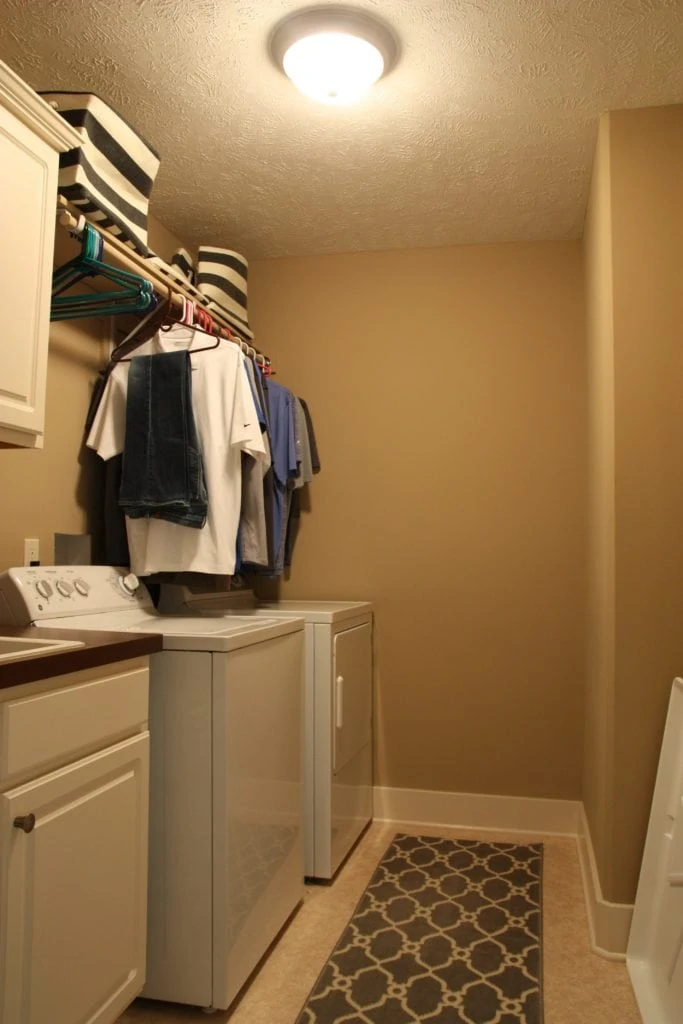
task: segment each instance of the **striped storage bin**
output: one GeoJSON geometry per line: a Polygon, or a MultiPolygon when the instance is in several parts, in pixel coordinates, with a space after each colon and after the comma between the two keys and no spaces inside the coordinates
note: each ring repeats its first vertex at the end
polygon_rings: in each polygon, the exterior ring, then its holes
{"type": "Polygon", "coordinates": [[[245,257],[235,251],[208,246],[199,246],[196,273],[196,283],[199,291],[234,319],[238,326],[248,328],[247,291],[248,263],[245,257]]]}
{"type": "Polygon", "coordinates": [[[180,248],[172,257],[170,265],[163,258],[150,250],[148,254],[148,260],[154,264],[155,268],[167,277],[171,277],[189,287],[188,290],[198,292],[194,287],[195,273],[191,255],[186,249],[180,248]]]}
{"type": "Polygon", "coordinates": [[[180,248],[173,256],[171,260],[171,267],[173,271],[178,277],[191,283],[194,282],[195,274],[192,258],[189,252],[185,248],[180,248]]]}
{"type": "Polygon", "coordinates": [[[247,312],[247,261],[243,256],[230,250],[225,250],[204,246],[199,249],[201,263],[195,268],[191,255],[186,249],[182,248],[173,255],[170,264],[154,253],[150,253],[147,260],[170,282],[182,282],[185,293],[201,306],[221,315],[242,337],[248,340],[253,339],[253,333],[248,325],[247,312]],[[200,264],[203,269],[203,279],[199,275],[200,264]]]}
{"type": "Polygon", "coordinates": [[[95,94],[50,92],[41,94],[83,137],[82,147],[60,154],[59,191],[93,220],[108,229],[141,254],[147,255],[147,219],[150,193],[160,164],[159,156],[121,116],[95,94]]]}

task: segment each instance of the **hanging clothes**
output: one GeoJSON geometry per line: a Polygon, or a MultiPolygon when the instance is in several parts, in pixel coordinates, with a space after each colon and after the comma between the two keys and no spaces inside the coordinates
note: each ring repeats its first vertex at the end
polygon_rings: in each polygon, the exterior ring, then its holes
{"type": "Polygon", "coordinates": [[[301,439],[301,463],[298,474],[294,482],[294,490],[291,497],[285,544],[284,563],[285,567],[291,567],[294,549],[299,532],[301,516],[301,496],[303,487],[313,479],[313,475],[320,471],[320,461],[311,417],[306,402],[300,398],[296,398],[296,422],[301,439]]]}
{"type": "Polygon", "coordinates": [[[297,460],[299,464],[299,470],[294,481],[294,488],[299,489],[311,481],[313,477],[311,448],[306,418],[300,398],[294,397],[295,425],[297,440],[297,460]]]}
{"type": "Polygon", "coordinates": [[[191,388],[191,358],[187,349],[156,355],[139,355],[130,362],[128,375],[125,435],[126,439],[119,502],[126,515],[131,518],[155,517],[200,530],[206,522],[208,505],[202,458],[196,431],[191,388]]]}
{"type": "MultiPolygon", "coordinates": [[[[207,521],[202,529],[194,529],[158,518],[126,519],[131,570],[139,575],[166,572],[190,571],[231,576],[235,570],[242,487],[242,452],[260,461],[266,457],[266,450],[256,408],[244,367],[244,357],[238,347],[228,342],[221,342],[217,348],[193,355],[191,366],[191,388],[198,440],[202,455],[208,500],[207,521]]],[[[86,443],[107,461],[127,450],[126,425],[126,405],[129,362],[115,365],[109,376],[86,443]]],[[[136,351],[140,355],[156,355],[184,348],[205,348],[206,334],[177,325],[170,332],[160,332],[136,351]]]]}
{"type": "Polygon", "coordinates": [[[302,407],[306,418],[307,430],[311,453],[312,469],[314,475],[320,472],[321,466],[313,424],[310,412],[307,403],[303,398],[299,398],[302,407]]]}
{"type": "Polygon", "coordinates": [[[245,360],[244,367],[256,408],[266,451],[262,460],[256,460],[248,453],[242,453],[242,501],[238,549],[238,569],[244,563],[262,567],[268,565],[268,547],[264,482],[264,478],[271,465],[270,445],[267,430],[267,419],[260,392],[256,382],[254,364],[249,360],[245,360]]]}
{"type": "MultiPolygon", "coordinates": [[[[104,463],[102,514],[100,538],[95,542],[100,549],[100,556],[104,564],[126,567],[130,565],[130,557],[126,533],[125,516],[119,502],[123,463],[123,454],[113,457],[104,463]]],[[[94,384],[85,424],[84,439],[86,443],[106,388],[106,384],[113,366],[109,366],[98,374],[94,384]]]]}
{"type": "Polygon", "coordinates": [[[275,497],[274,470],[272,462],[272,444],[270,422],[270,412],[268,388],[268,380],[257,363],[254,363],[255,379],[257,388],[261,401],[261,406],[264,411],[267,423],[266,432],[271,459],[271,464],[264,476],[263,482],[267,545],[267,560],[266,565],[270,567],[274,566],[275,556],[274,522],[275,510],[275,497]]]}
{"type": "Polygon", "coordinates": [[[296,437],[294,395],[286,388],[269,379],[267,386],[270,416],[271,443],[274,475],[273,532],[273,561],[269,566],[273,575],[283,574],[286,535],[289,512],[289,504],[294,480],[298,472],[298,465],[296,451],[296,437]]]}

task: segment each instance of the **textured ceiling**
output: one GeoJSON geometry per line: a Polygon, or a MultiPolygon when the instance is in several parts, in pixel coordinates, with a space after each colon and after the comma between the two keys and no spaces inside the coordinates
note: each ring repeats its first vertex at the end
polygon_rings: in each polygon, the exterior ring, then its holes
{"type": "Polygon", "coordinates": [[[265,40],[274,23],[305,0],[0,0],[0,56],[34,88],[94,90],[126,116],[161,153],[162,163],[152,197],[152,210],[190,245],[202,242],[238,248],[251,258],[316,253],[530,239],[563,239],[581,234],[598,115],[607,109],[683,102],[683,0],[365,0],[358,5],[382,14],[397,30],[404,50],[398,67],[356,108],[329,108],[304,99],[268,61],[265,40]]]}

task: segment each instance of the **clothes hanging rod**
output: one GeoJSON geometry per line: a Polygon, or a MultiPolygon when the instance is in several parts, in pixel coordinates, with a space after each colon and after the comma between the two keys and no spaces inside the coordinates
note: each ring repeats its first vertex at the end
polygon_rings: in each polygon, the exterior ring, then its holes
{"type": "MultiPolygon", "coordinates": [[[[173,301],[174,309],[181,306],[181,296],[208,311],[216,324],[232,333],[237,339],[245,342],[253,349],[253,333],[247,329],[242,329],[221,314],[215,303],[210,304],[208,299],[193,288],[186,286],[180,278],[166,276],[156,269],[151,261],[140,256],[116,237],[96,222],[87,217],[85,218],[103,239],[106,254],[124,269],[143,277],[151,283],[157,295],[168,302],[169,296],[169,286],[174,294],[173,301]]],[[[72,234],[78,237],[79,218],[84,215],[63,196],[58,195],[57,215],[58,223],[72,234]]],[[[271,362],[267,356],[255,348],[254,351],[267,363],[271,362]]]]}

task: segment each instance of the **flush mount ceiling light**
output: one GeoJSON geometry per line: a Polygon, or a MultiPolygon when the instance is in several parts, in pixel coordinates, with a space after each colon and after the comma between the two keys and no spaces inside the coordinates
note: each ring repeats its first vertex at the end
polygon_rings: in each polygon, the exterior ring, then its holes
{"type": "Polygon", "coordinates": [[[356,102],[384,75],[395,65],[398,55],[398,42],[393,32],[385,23],[363,11],[341,6],[324,6],[304,9],[289,16],[277,25],[270,38],[270,49],[273,59],[301,92],[313,99],[326,104],[346,105],[356,102]]]}

